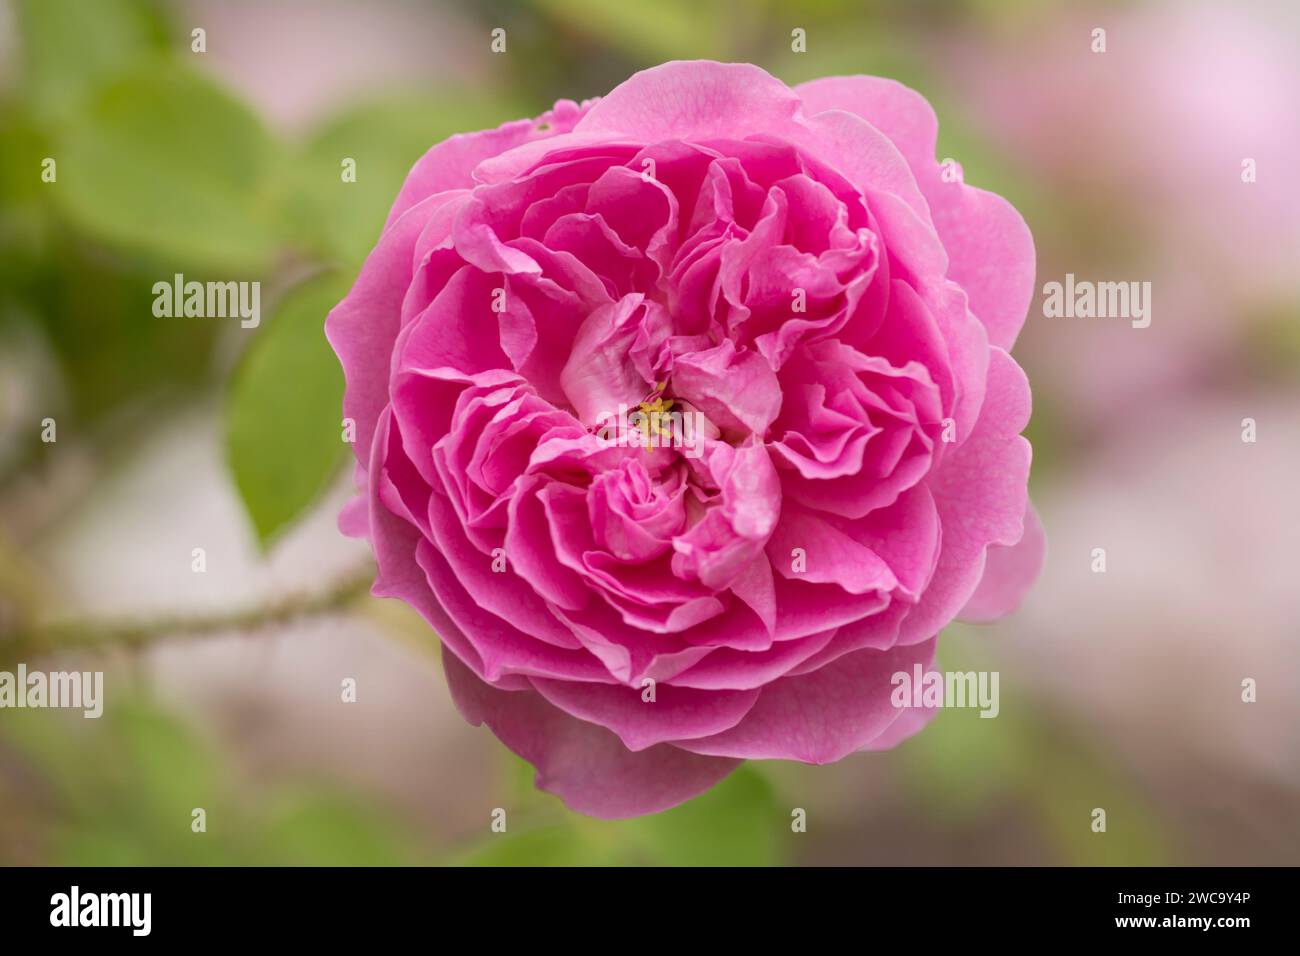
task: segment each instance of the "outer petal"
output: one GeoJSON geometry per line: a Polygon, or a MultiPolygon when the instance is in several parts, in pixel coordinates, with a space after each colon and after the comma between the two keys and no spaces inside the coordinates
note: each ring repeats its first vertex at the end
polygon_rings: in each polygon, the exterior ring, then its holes
{"type": "Polygon", "coordinates": [[[559,101],[554,109],[536,120],[526,119],[508,122],[495,129],[455,135],[432,147],[412,167],[390,211],[385,229],[408,209],[425,198],[445,190],[467,188],[474,186],[473,171],[480,163],[530,141],[548,138],[569,131],[585,109],[570,101],[559,101]]]}
{"type": "Polygon", "coordinates": [[[899,717],[878,736],[859,749],[860,752],[877,752],[889,750],[923,730],[937,713],[937,708],[918,707],[904,710],[899,717]]]}
{"type": "Polygon", "coordinates": [[[734,769],[740,761],[699,756],[664,743],[639,751],[629,751],[613,732],[567,715],[532,690],[502,691],[480,680],[452,654],[444,653],[443,664],[454,701],[469,722],[476,725],[485,723],[510,749],[537,767],[536,786],[555,794],[575,811],[603,818],[623,818],[659,812],[677,805],[709,789],[734,769]]]}
{"type": "Polygon", "coordinates": [[[680,743],[696,753],[757,759],[790,759],[819,764],[834,762],[876,740],[906,712],[891,703],[891,678],[895,672],[910,672],[914,664],[928,665],[934,656],[934,640],[881,652],[867,649],[849,653],[815,671],[800,676],[784,678],[764,688],[756,705],[736,727],[711,737],[680,743]]]}
{"type": "Polygon", "coordinates": [[[415,553],[423,538],[414,526],[388,509],[379,499],[379,476],[383,468],[383,454],[389,443],[389,414],[387,410],[381,415],[378,426],[378,440],[374,443],[370,474],[375,477],[368,490],[368,530],[378,570],[371,592],[373,596],[399,599],[418,611],[440,636],[443,642],[473,669],[482,673],[483,661],[433,595],[426,574],[416,561],[415,553]]]}
{"type": "Polygon", "coordinates": [[[604,131],[628,134],[647,142],[666,139],[746,138],[756,131],[781,134],[798,130],[794,117],[799,108],[799,99],[785,84],[758,67],[748,64],[727,64],[710,61],[673,61],[635,74],[595,104],[574,128],[577,133],[604,131]]]}
{"type": "Polygon", "coordinates": [[[971,309],[987,328],[991,344],[1011,350],[1024,322],[1034,293],[1036,260],[1032,236],[1020,213],[1001,196],[959,183],[941,183],[938,188],[954,197],[941,202],[932,192],[930,199],[934,221],[949,256],[948,277],[958,283],[968,295],[971,309]]]}
{"type": "Polygon", "coordinates": [[[639,751],[663,742],[708,736],[732,728],[749,712],[760,694],[759,690],[701,690],[677,687],[667,683],[656,685],[654,701],[645,701],[642,687],[610,684],[582,685],[567,681],[532,678],[531,683],[546,700],[577,718],[597,724],[614,732],[630,750],[639,751]]]}
{"type": "Polygon", "coordinates": [[[980,623],[994,621],[1014,611],[1040,573],[1045,558],[1046,548],[1045,534],[1033,505],[1028,503],[1024,519],[1025,533],[1017,544],[1009,546],[991,545],[988,550],[983,577],[978,587],[959,615],[962,620],[980,623]]]}
{"type": "Polygon", "coordinates": [[[844,108],[811,108],[805,99],[805,122],[811,133],[808,144],[820,156],[833,164],[836,170],[862,189],[891,194],[903,200],[916,215],[929,225],[929,210],[916,181],[915,174],[895,143],[860,114],[844,108]]]}
{"type": "Polygon", "coordinates": [[[958,182],[944,182],[935,155],[937,120],[924,96],[892,80],[867,76],[823,78],[795,87],[808,113],[837,108],[857,114],[884,133],[897,146],[907,160],[930,208],[930,214],[949,257],[948,275],[968,293],[971,309],[987,327],[991,343],[1010,351],[1026,316],[1034,292],[1035,256],[1032,235],[1016,209],[1000,196],[958,182]]]}
{"type": "MultiPolygon", "coordinates": [[[[341,533],[348,537],[359,538],[369,537],[369,503],[364,493],[355,496],[343,505],[338,516],[338,526],[341,533]]],[[[365,476],[363,472],[357,479],[358,486],[364,488],[365,476]]]]}
{"type": "Polygon", "coordinates": [[[988,545],[1013,545],[1023,537],[1031,448],[1019,434],[1028,420],[1030,404],[1029,389],[1022,370],[1004,351],[991,349],[988,387],[982,412],[971,438],[946,458],[931,484],[943,529],[942,548],[933,579],[903,623],[899,640],[906,643],[928,639],[950,623],[976,590],[982,576],[988,545]]]}
{"type": "Polygon", "coordinates": [[[343,413],[357,423],[357,439],[354,448],[361,463],[366,464],[377,420],[388,400],[388,379],[391,357],[400,327],[402,303],[412,279],[412,254],[423,227],[442,204],[442,198],[432,197],[413,207],[385,231],[367,259],[347,296],[330,311],[325,323],[325,332],[343,367],[346,383],[343,413]]]}

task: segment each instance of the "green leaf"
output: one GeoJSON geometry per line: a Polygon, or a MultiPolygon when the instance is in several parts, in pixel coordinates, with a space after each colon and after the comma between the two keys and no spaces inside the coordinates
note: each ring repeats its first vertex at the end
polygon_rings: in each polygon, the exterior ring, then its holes
{"type": "Polygon", "coordinates": [[[56,117],[71,109],[99,80],[124,68],[162,40],[164,31],[153,9],[137,0],[19,0],[16,8],[21,40],[25,97],[39,117],[56,117]]]}
{"type": "Polygon", "coordinates": [[[350,265],[360,264],[376,242],[393,201],[413,164],[432,146],[455,133],[495,127],[526,112],[499,101],[468,93],[434,101],[425,98],[387,100],[358,107],[334,119],[318,131],[283,169],[291,179],[288,187],[290,220],[296,225],[300,241],[350,265]],[[354,181],[344,181],[344,160],[354,163],[354,181]]]}
{"type": "Polygon", "coordinates": [[[224,321],[190,317],[160,318],[153,315],[152,283],[171,274],[155,262],[114,259],[86,243],[70,240],[63,229],[52,236],[43,254],[31,262],[8,262],[0,268],[0,282],[13,270],[13,280],[5,292],[14,294],[21,312],[32,315],[62,369],[60,395],[66,390],[67,410],[80,422],[100,421],[123,408],[124,404],[149,394],[166,391],[171,399],[191,394],[212,384],[210,349],[224,321]]]}
{"type": "Polygon", "coordinates": [[[238,489],[263,545],[304,511],[326,489],[346,454],[341,428],[342,376],[340,366],[323,333],[324,317],[346,292],[346,286],[336,275],[316,279],[290,292],[276,309],[268,327],[260,333],[237,370],[229,396],[226,424],[227,458],[238,489]]]}
{"type": "MultiPolygon", "coordinates": [[[[74,225],[98,239],[132,250],[156,254],[166,263],[205,269],[262,274],[280,243],[272,195],[276,159],[275,146],[253,113],[237,100],[197,74],[172,64],[146,63],[97,90],[54,135],[59,178],[52,193],[62,212],[74,225]]],[[[244,275],[210,275],[202,279],[235,279],[244,275]]]]}
{"type": "Polygon", "coordinates": [[[711,790],[680,806],[656,815],[617,823],[591,825],[603,828],[617,828],[621,835],[655,863],[676,866],[768,866],[778,861],[778,835],[789,833],[789,818],[776,804],[773,788],[757,769],[747,765],[738,769],[711,790]]]}
{"type": "Polygon", "coordinates": [[[32,273],[41,267],[50,254],[50,221],[48,197],[51,184],[41,182],[42,161],[51,151],[33,119],[14,103],[0,99],[0,203],[0,326],[8,319],[5,308],[20,296],[20,291],[29,283],[32,273]]]}

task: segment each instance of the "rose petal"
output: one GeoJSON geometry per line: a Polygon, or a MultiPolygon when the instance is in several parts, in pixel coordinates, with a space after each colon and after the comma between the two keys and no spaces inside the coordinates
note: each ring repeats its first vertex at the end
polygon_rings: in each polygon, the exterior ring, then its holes
{"type": "Polygon", "coordinates": [[[992,545],[988,548],[983,575],[977,588],[958,616],[968,622],[988,622],[996,620],[1014,611],[1040,573],[1046,555],[1046,540],[1044,531],[1032,503],[1028,503],[1024,519],[1024,534],[1016,544],[1008,546],[992,545]]]}
{"type": "Polygon", "coordinates": [[[796,129],[793,119],[800,106],[798,98],[786,85],[758,67],[749,64],[702,61],[674,61],[636,73],[595,104],[575,126],[576,133],[615,132],[632,135],[649,142],[665,139],[707,140],[711,138],[743,139],[756,130],[776,132],[796,129]]]}
{"type": "Polygon", "coordinates": [[[705,737],[734,727],[750,710],[759,697],[760,690],[726,691],[705,691],[679,687],[669,683],[631,686],[610,685],[596,686],[536,678],[530,682],[544,698],[570,715],[613,731],[630,750],[639,751],[667,741],[705,737]],[[648,700],[646,695],[652,692],[654,699],[648,700]]]}
{"type": "Polygon", "coordinates": [[[709,789],[737,767],[740,761],[697,756],[669,744],[659,744],[640,751],[629,750],[613,732],[567,715],[531,690],[498,690],[477,678],[455,655],[443,653],[443,665],[454,701],[470,724],[486,724],[505,745],[537,768],[536,786],[557,795],[573,811],[611,820],[659,812],[677,805],[709,789]]]}
{"type": "Polygon", "coordinates": [[[905,712],[891,704],[891,677],[897,672],[911,672],[914,663],[928,664],[934,655],[933,640],[888,651],[863,650],[848,654],[809,674],[783,678],[763,688],[756,704],[736,727],[707,738],[679,742],[684,748],[704,755],[753,759],[788,759],[817,764],[834,762],[872,742],[905,712]]]}
{"type": "Polygon", "coordinates": [[[968,293],[972,312],[985,324],[992,344],[1010,351],[1023,324],[1034,293],[1035,254],[1032,236],[1022,217],[1006,199],[957,181],[944,183],[935,153],[938,124],[932,109],[922,95],[892,80],[866,75],[818,79],[795,87],[807,110],[839,109],[853,112],[883,132],[901,150],[916,177],[950,261],[947,275],[968,293]]]}
{"type": "Polygon", "coordinates": [[[1004,351],[991,349],[988,388],[981,416],[970,439],[950,454],[931,483],[943,531],[942,548],[933,579],[902,625],[900,642],[922,641],[939,633],[971,598],[982,576],[987,546],[994,544],[1009,545],[1019,541],[1024,531],[1024,517],[1028,498],[1026,487],[1031,456],[1030,444],[1018,434],[1028,420],[1030,404],[1029,392],[1023,371],[1004,351]]]}

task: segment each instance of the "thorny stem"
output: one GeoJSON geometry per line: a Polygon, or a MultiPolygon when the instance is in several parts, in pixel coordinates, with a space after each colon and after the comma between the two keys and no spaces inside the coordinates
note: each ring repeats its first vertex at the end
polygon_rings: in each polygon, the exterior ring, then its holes
{"type": "Polygon", "coordinates": [[[335,583],[332,587],[318,593],[291,595],[260,605],[211,614],[165,616],[153,619],[114,621],[88,619],[33,626],[20,625],[10,632],[0,627],[0,662],[18,661],[46,653],[80,650],[141,649],[165,638],[185,636],[195,637],[215,634],[258,631],[302,618],[325,615],[342,610],[367,593],[374,578],[373,568],[367,568],[335,583]]]}

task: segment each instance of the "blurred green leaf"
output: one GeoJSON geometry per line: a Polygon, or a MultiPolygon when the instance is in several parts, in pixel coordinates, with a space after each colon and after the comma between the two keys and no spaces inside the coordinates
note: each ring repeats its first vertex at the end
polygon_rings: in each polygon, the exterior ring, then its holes
{"type": "Polygon", "coordinates": [[[1289,383],[1294,382],[1300,369],[1300,301],[1284,297],[1268,298],[1242,306],[1240,318],[1243,334],[1244,361],[1252,381],[1259,382],[1272,380],[1289,383]]]}
{"type": "Polygon", "coordinates": [[[190,812],[217,789],[218,779],[212,756],[206,747],[200,746],[193,733],[173,717],[140,702],[128,701],[124,707],[119,700],[116,727],[121,737],[121,760],[132,769],[129,786],[138,793],[142,811],[183,820],[188,831],[190,812]]]}
{"type": "Polygon", "coordinates": [[[587,824],[601,832],[615,833],[655,864],[678,866],[768,866],[777,862],[777,836],[788,831],[788,817],[777,807],[773,788],[756,768],[744,764],[712,789],[680,806],[658,814],[626,821],[587,824]]]}
{"type": "Polygon", "coordinates": [[[53,155],[58,163],[58,182],[52,194],[71,223],[98,239],[138,251],[151,252],[178,266],[262,273],[280,242],[271,192],[276,159],[275,144],[249,109],[201,76],[162,61],[143,64],[101,88],[57,131],[53,155]]]}
{"type": "MultiPolygon", "coordinates": [[[[123,403],[156,389],[189,392],[211,384],[209,355],[219,322],[197,318],[158,318],[152,313],[152,284],[168,274],[156,262],[119,258],[67,235],[66,227],[58,227],[50,237],[48,253],[40,257],[4,291],[14,296],[16,312],[30,317],[40,329],[62,368],[57,385],[66,387],[72,416],[78,421],[98,420],[122,407],[123,403]]],[[[153,421],[157,407],[145,410],[153,421]]]]}
{"type": "Polygon", "coordinates": [[[71,108],[101,79],[128,66],[134,59],[160,43],[164,32],[153,7],[133,0],[18,0],[16,10],[21,39],[25,98],[39,117],[59,116],[71,108]]]}
{"type": "MultiPolygon", "coordinates": [[[[1021,786],[1026,772],[1022,727],[1024,703],[1014,687],[999,684],[999,713],[996,719],[983,718],[977,709],[941,709],[924,730],[909,741],[899,754],[916,801],[930,812],[952,823],[966,823],[990,812],[997,799],[1021,786]]],[[[997,661],[981,649],[978,636],[962,625],[953,625],[944,631],[940,645],[938,666],[945,671],[997,671],[997,661]]]]}
{"type": "MultiPolygon", "coordinates": [[[[0,140],[5,146],[0,152],[0,243],[13,247],[12,252],[30,258],[37,250],[23,249],[17,240],[32,238],[28,235],[17,234],[14,221],[16,212],[31,216],[31,207],[42,206],[51,185],[41,182],[42,161],[50,151],[36,124],[17,103],[0,101],[0,140]]],[[[12,268],[7,261],[0,261],[0,268],[6,273],[12,268]]]]}
{"type": "Polygon", "coordinates": [[[453,861],[458,866],[607,866],[621,862],[616,838],[612,840],[590,827],[582,826],[583,818],[571,812],[553,795],[537,789],[535,783],[536,772],[533,766],[504,747],[496,747],[494,751],[499,776],[493,791],[502,808],[507,810],[507,832],[490,834],[477,841],[453,861]]]}
{"type": "Polygon", "coordinates": [[[779,838],[788,831],[788,816],[777,806],[774,788],[754,766],[743,765],[711,790],[678,807],[657,814],[628,820],[598,820],[567,810],[556,797],[535,790],[532,766],[512,755],[506,758],[500,789],[502,803],[509,807],[508,832],[485,837],[458,861],[468,865],[558,866],[655,865],[683,866],[704,865],[763,866],[780,862],[779,838]]]}
{"type": "Polygon", "coordinates": [[[258,846],[268,865],[318,866],[390,866],[411,865],[421,862],[408,834],[369,808],[338,793],[307,791],[290,797],[283,797],[258,831],[258,846]]]}
{"type": "Polygon", "coordinates": [[[351,265],[360,264],[376,242],[393,201],[413,164],[432,146],[455,133],[492,128],[526,113],[503,102],[466,93],[432,101],[426,98],[396,99],[359,106],[334,119],[318,131],[283,169],[291,180],[288,188],[289,215],[299,242],[351,265]],[[343,177],[345,159],[355,163],[355,181],[345,181],[343,177]]]}
{"type": "Polygon", "coordinates": [[[0,775],[0,852],[17,845],[35,862],[75,866],[174,865],[395,865],[428,862],[418,837],[401,820],[330,786],[297,787],[289,791],[261,791],[234,779],[224,754],[183,721],[130,690],[111,691],[103,718],[94,720],[46,711],[15,710],[0,723],[0,764],[17,777],[18,787],[7,791],[7,778],[0,775]],[[206,830],[196,833],[192,826],[196,807],[204,809],[206,830]]]}
{"type": "Polygon", "coordinates": [[[715,0],[658,0],[654,3],[611,3],[606,0],[534,0],[534,5],[567,26],[648,61],[710,57],[725,59],[726,54],[718,49],[718,40],[734,39],[735,29],[728,30],[726,23],[738,28],[741,21],[728,17],[726,8],[715,0]]]}
{"type": "Polygon", "coordinates": [[[1031,781],[1031,792],[1047,835],[1057,843],[1072,866],[1170,866],[1164,828],[1159,817],[1129,775],[1115,772],[1094,752],[1070,740],[1070,730],[1056,726],[1049,735],[1046,731],[1030,746],[1037,750],[1036,774],[1031,781]],[[1106,832],[1093,832],[1093,812],[1097,807],[1106,810],[1106,832]]]}
{"type": "Polygon", "coordinates": [[[348,448],[342,437],[341,412],[343,381],[340,366],[323,333],[325,316],[347,290],[339,276],[326,275],[294,289],[279,304],[266,329],[259,334],[234,375],[226,412],[226,441],[227,457],[236,485],[263,545],[304,511],[327,488],[348,448]]]}
{"type": "Polygon", "coordinates": [[[954,822],[976,819],[989,812],[997,797],[1021,785],[1021,763],[1013,721],[983,719],[976,710],[944,710],[939,713],[923,733],[917,735],[901,753],[908,771],[916,775],[914,791],[918,800],[926,809],[954,822]]]}
{"type": "Polygon", "coordinates": [[[508,832],[487,837],[474,849],[458,860],[462,866],[602,866],[618,862],[613,847],[590,841],[573,825],[561,824],[533,828],[517,833],[508,832]]]}
{"type": "Polygon", "coordinates": [[[37,824],[56,863],[67,865],[143,865],[210,864],[222,861],[230,843],[216,844],[191,831],[192,811],[197,806],[220,818],[229,818],[228,804],[211,751],[183,724],[135,696],[113,695],[110,689],[103,718],[95,720],[46,712],[21,711],[3,723],[3,742],[17,747],[41,776],[43,803],[37,810],[51,815],[37,824]]]}

